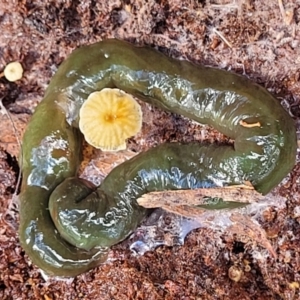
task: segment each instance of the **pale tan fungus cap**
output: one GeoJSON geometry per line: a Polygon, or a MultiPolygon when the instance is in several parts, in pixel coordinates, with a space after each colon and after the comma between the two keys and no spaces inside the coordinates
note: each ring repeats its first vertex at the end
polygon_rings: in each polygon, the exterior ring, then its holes
{"type": "Polygon", "coordinates": [[[8,64],[7,64],[5,68],[3,73],[5,77],[8,81],[13,82],[21,79],[23,74],[23,69],[22,65],[18,62],[12,62],[8,64]]]}
{"type": "Polygon", "coordinates": [[[132,96],[118,89],[106,88],[100,91],[93,92],[84,103],[81,108],[79,114],[79,127],[85,138],[89,144],[104,151],[116,151],[126,149],[126,139],[133,136],[141,130],[142,124],[142,112],[140,106],[132,96]]]}

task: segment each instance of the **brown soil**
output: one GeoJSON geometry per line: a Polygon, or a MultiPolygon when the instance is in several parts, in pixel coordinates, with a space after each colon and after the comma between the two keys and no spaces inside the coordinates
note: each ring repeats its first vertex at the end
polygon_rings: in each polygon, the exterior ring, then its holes
{"type": "MultiPolygon", "coordinates": [[[[25,71],[22,79],[14,83],[8,82],[4,77],[0,78],[0,97],[2,104],[0,123],[0,299],[235,299],[300,299],[300,161],[278,189],[278,193],[287,198],[286,207],[280,210],[271,207],[265,211],[260,223],[277,255],[277,259],[265,254],[265,250],[256,239],[228,231],[221,234],[212,228],[198,229],[189,234],[183,246],[160,247],[139,257],[134,257],[125,244],[118,245],[113,248],[117,259],[69,281],[44,280],[39,271],[30,261],[20,246],[17,233],[18,221],[17,207],[13,195],[16,189],[19,172],[18,161],[19,146],[15,135],[20,137],[37,103],[41,101],[47,84],[59,65],[73,49],[78,46],[113,37],[129,41],[139,45],[149,45],[170,56],[229,70],[245,75],[264,86],[274,93],[294,118],[300,135],[300,1],[218,0],[120,0],[102,1],[88,0],[18,1],[0,0],[0,71],[11,61],[20,61],[25,71]]],[[[138,142],[143,140],[147,147],[167,140],[194,139],[200,133],[197,126],[180,117],[161,112],[144,106],[144,112],[154,125],[146,140],[142,136],[151,130],[146,126],[141,136],[130,141],[130,149],[139,151],[145,148],[138,142]]]]}

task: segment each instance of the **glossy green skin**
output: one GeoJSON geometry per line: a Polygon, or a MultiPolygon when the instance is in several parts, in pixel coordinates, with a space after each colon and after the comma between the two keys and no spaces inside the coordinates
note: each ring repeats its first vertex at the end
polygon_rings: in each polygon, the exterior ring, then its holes
{"type": "Polygon", "coordinates": [[[75,50],[61,66],[51,81],[44,98],[37,108],[28,126],[23,141],[22,188],[20,196],[20,239],[23,247],[33,262],[49,275],[74,276],[90,269],[106,259],[106,249],[127,237],[136,227],[148,211],[138,206],[135,200],[143,194],[152,191],[170,189],[184,189],[239,184],[248,179],[261,193],[267,193],[280,182],[293,167],[296,153],[296,135],[293,121],[275,98],[263,88],[244,77],[222,70],[195,65],[188,62],[171,59],[152,49],[135,47],[125,42],[114,40],[108,40],[75,50]],[[180,114],[202,123],[208,124],[235,140],[234,147],[228,145],[224,146],[174,143],[161,145],[137,156],[115,168],[97,189],[75,178],[81,155],[82,137],[78,129],[78,111],[90,93],[106,87],[116,87],[134,95],[143,100],[165,110],[180,114]],[[238,124],[241,119],[249,123],[260,122],[262,127],[246,128],[238,124]],[[53,221],[49,215],[48,204],[50,209],[53,221]]]}

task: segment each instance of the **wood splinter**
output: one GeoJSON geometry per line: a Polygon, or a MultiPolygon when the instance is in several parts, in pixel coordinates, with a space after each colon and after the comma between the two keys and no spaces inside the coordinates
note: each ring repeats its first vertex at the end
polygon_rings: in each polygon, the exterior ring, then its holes
{"type": "Polygon", "coordinates": [[[239,123],[240,125],[247,128],[260,127],[261,127],[261,123],[260,122],[252,123],[247,123],[246,121],[240,120],[239,123]]]}
{"type": "Polygon", "coordinates": [[[208,188],[203,188],[187,190],[172,190],[156,192],[152,192],[144,195],[137,199],[138,204],[146,208],[157,208],[159,207],[171,212],[189,217],[195,216],[201,214],[205,209],[198,208],[199,205],[207,205],[207,198],[222,198],[224,202],[231,202],[250,203],[257,202],[265,198],[264,196],[246,184],[245,185],[231,186],[230,188],[226,187],[208,188]]]}

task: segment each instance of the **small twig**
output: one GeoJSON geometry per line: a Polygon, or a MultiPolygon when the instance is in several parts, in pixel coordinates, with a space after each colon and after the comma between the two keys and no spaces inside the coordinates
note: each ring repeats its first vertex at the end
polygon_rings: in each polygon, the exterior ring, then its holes
{"type": "Polygon", "coordinates": [[[278,0],[278,3],[280,11],[284,20],[285,17],[285,10],[283,5],[282,0],[278,0]]]}
{"type": "Polygon", "coordinates": [[[232,44],[229,42],[221,32],[214,28],[213,27],[213,32],[217,34],[225,43],[229,48],[233,48],[232,44]]]}
{"type": "Polygon", "coordinates": [[[237,4],[234,1],[233,3],[223,4],[211,4],[210,7],[214,9],[237,9],[239,8],[237,4]]]}
{"type": "Polygon", "coordinates": [[[224,202],[239,203],[241,207],[243,203],[246,204],[260,201],[265,197],[253,189],[249,188],[242,188],[239,186],[231,186],[233,187],[213,188],[204,188],[188,190],[183,190],[152,192],[144,195],[137,199],[138,204],[146,208],[155,208],[159,207],[171,212],[189,217],[198,216],[205,211],[205,207],[202,205],[207,205],[207,198],[221,198],[224,202]]]}
{"type": "Polygon", "coordinates": [[[282,0],[278,0],[279,8],[284,21],[286,25],[290,25],[292,22],[294,15],[293,11],[291,10],[286,11],[284,8],[282,0]]]}
{"type": "MultiPolygon", "coordinates": [[[[12,118],[10,114],[4,106],[2,102],[2,99],[0,99],[0,109],[2,112],[2,114],[5,114],[9,119],[12,125],[14,135],[15,135],[17,142],[18,145],[20,149],[20,161],[19,163],[21,169],[22,161],[22,144],[19,138],[19,136],[16,127],[12,118]]],[[[17,179],[16,188],[13,196],[16,196],[17,192],[21,182],[21,173],[20,171],[17,179]]]]}

